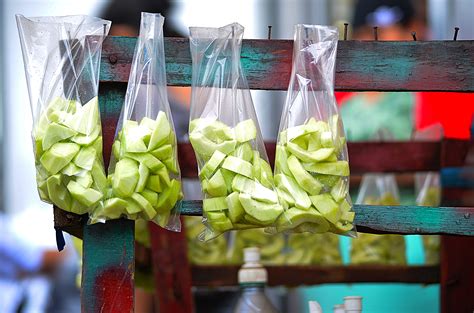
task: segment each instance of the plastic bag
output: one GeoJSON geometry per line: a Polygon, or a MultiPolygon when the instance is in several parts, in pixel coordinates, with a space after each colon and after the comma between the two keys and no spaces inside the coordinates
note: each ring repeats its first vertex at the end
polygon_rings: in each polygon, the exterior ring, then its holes
{"type": "Polygon", "coordinates": [[[302,265],[331,265],[342,264],[341,254],[339,250],[339,238],[337,235],[329,233],[322,234],[300,233],[293,233],[288,235],[288,247],[289,251],[286,260],[285,264],[302,265]]]}
{"type": "Polygon", "coordinates": [[[189,133],[189,138],[197,158],[202,190],[204,194],[203,207],[203,220],[208,227],[207,231],[200,236],[204,240],[208,240],[228,230],[263,227],[273,224],[283,210],[279,203],[274,187],[272,171],[268,161],[251,96],[240,62],[240,54],[244,27],[235,23],[221,28],[190,28],[190,40],[193,69],[192,94],[189,133]]]}
{"type": "Polygon", "coordinates": [[[277,222],[276,231],[285,231],[322,233],[329,232],[353,235],[355,230],[353,223],[355,214],[352,210],[352,203],[348,192],[349,182],[349,168],[347,148],[342,122],[339,116],[333,91],[338,33],[335,27],[299,24],[295,28],[295,35],[292,72],[285,105],[280,123],[275,162],[275,180],[281,204],[285,208],[285,212],[277,222]]]}
{"type": "Polygon", "coordinates": [[[203,242],[198,239],[199,234],[204,231],[205,227],[201,222],[201,217],[187,216],[184,219],[186,231],[186,235],[188,250],[188,257],[191,264],[202,265],[222,265],[227,263],[226,255],[227,247],[227,241],[225,236],[220,236],[209,242],[203,242]]]}
{"type": "Polygon", "coordinates": [[[286,245],[286,239],[284,234],[278,234],[272,235],[267,233],[262,229],[250,229],[245,230],[233,231],[229,234],[227,259],[228,258],[230,264],[242,264],[244,261],[244,256],[243,249],[250,247],[260,247],[261,260],[262,264],[269,265],[284,265],[287,257],[284,252],[286,245]]]}
{"type": "Polygon", "coordinates": [[[37,186],[40,198],[44,201],[55,205],[63,210],[79,214],[91,213],[102,203],[106,184],[102,154],[102,133],[98,101],[99,69],[102,43],[109,30],[111,22],[99,18],[84,16],[42,17],[27,18],[21,15],[16,15],[24,62],[33,120],[33,128],[32,133],[35,159],[37,186]]]}
{"type": "Polygon", "coordinates": [[[93,221],[102,221],[108,219],[114,219],[124,216],[132,220],[141,219],[154,222],[161,226],[174,231],[180,231],[179,213],[175,208],[176,203],[182,199],[180,172],[177,157],[176,137],[167,96],[165,62],[163,38],[163,28],[164,18],[159,14],[155,14],[142,12],[140,31],[135,50],[124,104],[118,124],[109,167],[108,176],[109,185],[108,194],[102,210],[96,212],[93,217],[93,221]]]}
{"type": "MultiPolygon", "coordinates": [[[[405,264],[405,241],[403,236],[399,235],[382,235],[359,233],[357,238],[352,239],[351,246],[351,264],[366,264],[370,263],[387,264],[405,264]]],[[[362,179],[360,190],[356,203],[369,205],[390,206],[400,205],[400,200],[399,193],[394,174],[365,174],[362,179]]]]}

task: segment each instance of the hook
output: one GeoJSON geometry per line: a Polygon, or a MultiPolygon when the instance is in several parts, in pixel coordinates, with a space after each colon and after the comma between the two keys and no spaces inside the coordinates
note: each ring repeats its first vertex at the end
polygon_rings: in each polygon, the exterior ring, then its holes
{"type": "Polygon", "coordinates": [[[459,27],[455,27],[455,31],[453,40],[456,41],[457,39],[458,34],[459,30],[459,27]]]}
{"type": "Polygon", "coordinates": [[[378,41],[378,34],[377,29],[378,31],[378,26],[374,26],[373,29],[374,33],[374,37],[375,41],[378,41]]]}
{"type": "Polygon", "coordinates": [[[267,36],[268,40],[271,40],[272,30],[272,26],[270,25],[268,25],[268,32],[267,36]]]}
{"type": "Polygon", "coordinates": [[[107,24],[104,23],[103,26],[103,35],[105,38],[107,31],[107,24]]]}
{"type": "Polygon", "coordinates": [[[417,41],[416,33],[414,30],[411,34],[413,38],[414,41],[417,41]]]}
{"type": "Polygon", "coordinates": [[[347,40],[348,27],[348,23],[344,23],[344,40],[347,40]]]}

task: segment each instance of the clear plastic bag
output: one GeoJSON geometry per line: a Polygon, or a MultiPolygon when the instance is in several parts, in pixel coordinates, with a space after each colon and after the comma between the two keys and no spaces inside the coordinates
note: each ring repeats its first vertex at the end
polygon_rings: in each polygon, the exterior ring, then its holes
{"type": "Polygon", "coordinates": [[[99,69],[102,43],[109,30],[111,22],[98,18],[86,16],[39,17],[27,18],[21,15],[16,16],[22,50],[34,127],[32,131],[38,192],[41,199],[66,211],[78,214],[90,213],[102,204],[106,182],[102,154],[102,133],[98,101],[99,69]]]}
{"type": "MultiPolygon", "coordinates": [[[[354,264],[406,264],[405,249],[405,241],[403,236],[399,235],[380,235],[359,233],[357,238],[352,239],[351,244],[351,263],[354,264]]],[[[400,205],[400,197],[394,174],[365,174],[362,179],[361,185],[356,203],[360,204],[386,206],[393,206],[400,205]]]]}
{"type": "Polygon", "coordinates": [[[240,55],[244,28],[240,25],[235,23],[219,28],[190,28],[190,42],[193,67],[192,95],[189,134],[189,138],[197,158],[202,190],[204,194],[203,207],[204,222],[208,227],[201,237],[204,240],[208,240],[228,230],[265,227],[274,224],[283,210],[279,203],[274,187],[272,170],[269,164],[248,85],[244,76],[240,61],[240,55]]]}
{"type": "Polygon", "coordinates": [[[141,219],[154,222],[161,226],[174,231],[180,231],[179,213],[176,205],[182,198],[180,171],[177,158],[176,137],[167,96],[165,60],[163,37],[163,28],[164,18],[159,14],[155,14],[142,12],[140,31],[135,50],[124,104],[118,124],[109,167],[107,198],[102,209],[96,211],[92,218],[93,222],[117,218],[124,216],[132,220],[141,219]]]}
{"type": "Polygon", "coordinates": [[[281,204],[285,208],[285,212],[276,223],[276,231],[325,233],[330,232],[349,235],[355,235],[353,221],[355,216],[349,194],[349,168],[347,148],[342,122],[336,104],[334,93],[334,78],[338,33],[335,27],[296,24],[293,57],[293,66],[285,105],[280,124],[276,150],[275,171],[275,181],[281,204]]]}

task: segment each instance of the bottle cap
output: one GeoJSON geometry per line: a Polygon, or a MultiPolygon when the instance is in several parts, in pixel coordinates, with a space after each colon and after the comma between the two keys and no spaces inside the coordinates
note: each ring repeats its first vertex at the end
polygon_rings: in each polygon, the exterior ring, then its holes
{"type": "Polygon", "coordinates": [[[362,297],[360,296],[346,296],[348,297],[344,297],[344,307],[346,311],[350,311],[352,310],[357,311],[361,311],[362,309],[362,297]]]}
{"type": "Polygon", "coordinates": [[[238,280],[240,284],[250,284],[254,283],[261,284],[265,284],[267,281],[267,272],[265,268],[259,263],[260,259],[260,249],[255,247],[253,247],[244,249],[244,260],[245,262],[239,271],[238,276],[238,280]]]}
{"type": "Polygon", "coordinates": [[[244,248],[244,262],[247,263],[258,263],[260,260],[260,252],[259,248],[255,247],[244,248]]]}

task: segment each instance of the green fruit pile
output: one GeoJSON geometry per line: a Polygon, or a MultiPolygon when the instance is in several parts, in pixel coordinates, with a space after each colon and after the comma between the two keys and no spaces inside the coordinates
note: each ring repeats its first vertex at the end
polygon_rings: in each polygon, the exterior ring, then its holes
{"type": "MultiPolygon", "coordinates": [[[[243,264],[243,249],[249,247],[260,247],[261,260],[262,264],[273,265],[281,265],[285,263],[285,256],[283,253],[285,246],[285,238],[283,234],[279,234],[271,235],[264,232],[263,229],[251,229],[247,230],[240,230],[231,235],[235,236],[233,242],[233,244],[229,249],[229,263],[234,264],[243,264]]],[[[232,242],[230,239],[228,243],[232,242]]]]}
{"type": "Polygon", "coordinates": [[[274,185],[272,171],[269,164],[251,144],[257,137],[257,130],[254,122],[250,119],[241,122],[232,128],[217,120],[199,118],[191,121],[189,138],[198,159],[200,171],[199,176],[205,197],[203,201],[203,212],[208,224],[216,235],[231,229],[242,229],[268,226],[273,224],[284,210],[279,203],[277,193],[273,190],[274,185]]]}
{"type": "MultiPolygon", "coordinates": [[[[406,263],[405,256],[405,241],[403,236],[399,235],[380,235],[360,233],[357,238],[353,239],[351,243],[351,264],[382,264],[397,265],[406,263]]],[[[366,197],[364,200],[364,204],[370,205],[391,206],[400,205],[398,197],[388,192],[384,192],[379,198],[371,197],[366,197]]]]}
{"type": "Polygon", "coordinates": [[[202,265],[220,265],[226,263],[227,243],[224,236],[220,236],[208,242],[203,242],[198,239],[199,234],[204,231],[204,226],[201,222],[201,218],[199,217],[186,216],[184,218],[186,235],[188,247],[188,258],[191,264],[202,265]]]}
{"type": "Polygon", "coordinates": [[[55,205],[63,210],[78,214],[84,214],[92,211],[102,202],[103,194],[107,184],[102,158],[102,145],[101,126],[97,96],[82,106],[78,101],[56,98],[50,103],[41,114],[33,132],[35,151],[36,176],[39,195],[42,200],[55,205]]]}
{"type": "Polygon", "coordinates": [[[276,149],[275,172],[275,180],[280,201],[285,210],[276,223],[276,231],[285,231],[321,233],[329,231],[340,234],[347,233],[353,229],[354,214],[351,204],[348,200],[348,191],[349,165],[347,161],[338,159],[346,143],[345,138],[338,135],[338,115],[333,115],[331,126],[323,121],[316,121],[313,117],[304,124],[281,131],[276,149]]]}
{"type": "Polygon", "coordinates": [[[116,162],[113,173],[108,175],[109,187],[107,194],[107,198],[102,209],[95,217],[101,217],[107,219],[115,219],[125,216],[129,219],[135,220],[139,218],[146,220],[153,220],[163,227],[167,225],[171,213],[178,200],[182,199],[181,184],[178,178],[179,173],[176,152],[176,137],[165,113],[160,110],[155,121],[146,117],[139,122],[129,120],[125,122],[114,143],[112,149],[116,162]]]}
{"type": "Polygon", "coordinates": [[[289,251],[286,257],[286,264],[295,265],[333,265],[342,263],[341,256],[339,249],[339,239],[337,235],[329,233],[323,234],[299,233],[293,233],[288,235],[288,245],[289,251]]]}

